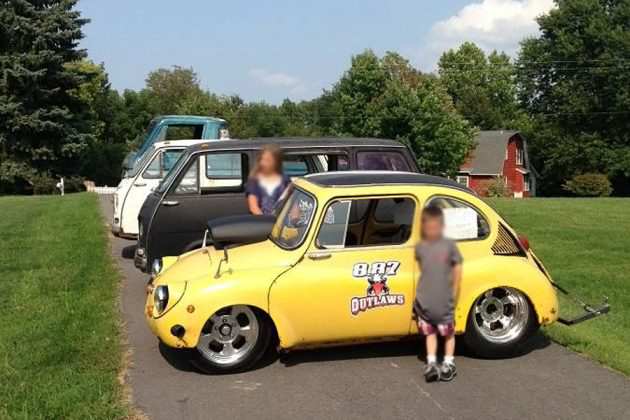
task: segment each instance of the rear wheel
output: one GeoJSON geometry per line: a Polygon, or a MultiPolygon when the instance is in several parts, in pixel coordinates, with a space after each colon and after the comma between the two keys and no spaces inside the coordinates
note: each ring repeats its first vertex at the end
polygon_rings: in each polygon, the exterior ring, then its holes
{"type": "Polygon", "coordinates": [[[213,314],[206,322],[202,330],[191,362],[196,367],[204,372],[219,373],[231,373],[246,370],[254,366],[264,354],[269,345],[272,331],[269,319],[259,310],[243,305],[237,305],[224,308],[213,314]]]}
{"type": "Polygon", "coordinates": [[[516,289],[508,287],[499,287],[487,291],[476,299],[469,313],[464,339],[469,348],[478,355],[483,357],[494,358],[506,357],[514,354],[533,334],[539,327],[535,311],[524,293],[516,289]]]}

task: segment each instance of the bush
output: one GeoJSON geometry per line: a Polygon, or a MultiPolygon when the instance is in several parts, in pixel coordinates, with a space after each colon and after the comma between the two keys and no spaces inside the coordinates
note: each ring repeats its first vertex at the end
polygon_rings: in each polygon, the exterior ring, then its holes
{"type": "Polygon", "coordinates": [[[48,175],[44,174],[37,174],[31,178],[30,182],[32,186],[33,195],[41,195],[54,194],[56,191],[56,181],[48,175]]]}
{"type": "Polygon", "coordinates": [[[484,182],[481,187],[481,195],[487,197],[510,197],[510,190],[504,179],[498,178],[494,178],[484,182]]]}
{"type": "Polygon", "coordinates": [[[563,188],[566,191],[576,196],[585,197],[608,197],[612,192],[611,184],[606,175],[598,173],[586,173],[576,175],[564,183],[563,188]]]}

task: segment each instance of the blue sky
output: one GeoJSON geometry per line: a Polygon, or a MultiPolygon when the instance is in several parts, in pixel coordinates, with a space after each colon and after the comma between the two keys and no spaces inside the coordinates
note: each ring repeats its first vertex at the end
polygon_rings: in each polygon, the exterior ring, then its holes
{"type": "Polygon", "coordinates": [[[445,0],[439,1],[417,0],[269,0],[265,1],[225,0],[182,0],[177,2],[164,0],[81,0],[77,7],[91,22],[84,27],[85,38],[81,44],[95,62],[104,62],[113,87],[120,90],[142,88],[148,72],[156,68],[177,65],[191,67],[199,74],[203,86],[214,92],[226,94],[237,93],[247,100],[262,100],[278,104],[285,96],[295,100],[317,97],[324,88],[329,88],[349,65],[350,56],[370,47],[380,54],[388,50],[399,52],[424,71],[433,71],[438,54],[448,47],[455,47],[465,40],[473,40],[487,50],[497,48],[514,54],[522,37],[536,32],[533,17],[549,9],[553,0],[445,0]]]}

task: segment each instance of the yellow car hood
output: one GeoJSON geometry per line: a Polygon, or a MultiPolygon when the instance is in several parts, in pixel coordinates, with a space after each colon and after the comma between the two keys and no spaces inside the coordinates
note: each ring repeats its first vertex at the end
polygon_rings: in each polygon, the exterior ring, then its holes
{"type": "MultiPolygon", "coordinates": [[[[227,249],[228,260],[224,261],[225,255],[223,250],[217,250],[212,247],[195,250],[181,255],[175,262],[164,269],[156,279],[155,284],[163,284],[170,281],[185,281],[189,283],[196,283],[202,281],[206,283],[210,282],[215,283],[230,278],[230,282],[238,278],[240,274],[244,272],[258,271],[262,272],[266,269],[278,268],[283,269],[292,265],[298,260],[302,254],[282,249],[270,241],[266,241],[227,249]]],[[[255,277],[262,280],[260,275],[255,277]]],[[[273,281],[275,276],[268,280],[273,281]]]]}

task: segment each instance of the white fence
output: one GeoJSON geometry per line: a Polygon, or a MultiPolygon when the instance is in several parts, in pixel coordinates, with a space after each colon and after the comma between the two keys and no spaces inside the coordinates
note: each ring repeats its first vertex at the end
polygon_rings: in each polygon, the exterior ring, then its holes
{"type": "Polygon", "coordinates": [[[116,187],[100,186],[94,186],[96,187],[88,188],[88,191],[90,191],[100,195],[107,195],[114,194],[116,190],[116,187]]]}

